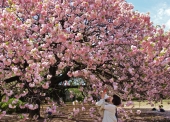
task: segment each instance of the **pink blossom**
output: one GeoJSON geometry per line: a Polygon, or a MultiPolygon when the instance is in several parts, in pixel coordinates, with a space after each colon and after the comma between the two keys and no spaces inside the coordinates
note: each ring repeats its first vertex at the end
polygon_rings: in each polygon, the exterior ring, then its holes
{"type": "Polygon", "coordinates": [[[26,108],[25,107],[25,105],[21,105],[20,103],[19,107],[22,109],[26,108]]]}
{"type": "Polygon", "coordinates": [[[15,95],[15,98],[19,99],[21,96],[22,95],[17,95],[19,94],[15,95]]]}
{"type": "Polygon", "coordinates": [[[45,93],[40,93],[41,96],[45,96],[47,94],[45,93]]]}
{"type": "Polygon", "coordinates": [[[3,61],[4,57],[1,53],[0,58],[1,61],[2,59],[3,61]]]}
{"type": "Polygon", "coordinates": [[[87,98],[85,98],[83,102],[86,103],[87,103],[87,98]]]}
{"type": "Polygon", "coordinates": [[[72,74],[70,70],[67,74],[69,77],[72,77],[72,74]]]}
{"type": "Polygon", "coordinates": [[[95,0],[95,3],[99,5],[103,4],[102,3],[102,0],[95,0]]]}
{"type": "Polygon", "coordinates": [[[126,106],[130,106],[135,104],[131,101],[128,101],[126,104],[126,106]]]}
{"type": "Polygon", "coordinates": [[[129,68],[128,71],[132,74],[134,74],[134,69],[133,68],[129,68]]]}
{"type": "Polygon", "coordinates": [[[92,99],[94,98],[90,97],[89,96],[88,101],[92,101],[92,99]]]}
{"type": "Polygon", "coordinates": [[[13,67],[12,69],[15,74],[18,72],[18,68],[17,67],[13,67]]]}
{"type": "Polygon", "coordinates": [[[117,85],[113,85],[114,90],[117,90],[118,88],[118,86],[117,85]]]}
{"type": "Polygon", "coordinates": [[[81,87],[79,89],[80,91],[84,91],[82,90],[85,88],[81,87]]]}
{"type": "Polygon", "coordinates": [[[114,83],[114,79],[112,77],[109,81],[112,83],[113,81],[114,83]]]}
{"type": "Polygon", "coordinates": [[[131,47],[132,50],[137,50],[137,47],[133,45],[131,47]]]}
{"type": "Polygon", "coordinates": [[[9,104],[9,106],[8,104],[9,108],[13,108],[11,109],[16,108],[16,105],[9,104]]]}
{"type": "Polygon", "coordinates": [[[0,119],[4,116],[6,115],[6,111],[2,111],[2,113],[0,109],[0,119]]]}
{"type": "Polygon", "coordinates": [[[13,93],[13,91],[11,89],[8,93],[8,91],[6,92],[7,96],[11,96],[13,93]]]}
{"type": "Polygon", "coordinates": [[[53,75],[47,75],[47,79],[50,80],[52,76],[53,75]]]}
{"type": "Polygon", "coordinates": [[[75,109],[77,108],[73,108],[73,115],[75,116],[80,112],[79,108],[75,109]]]}
{"type": "Polygon", "coordinates": [[[78,33],[75,38],[77,40],[83,39],[81,38],[84,36],[80,33],[78,33]]]}
{"type": "MultiPolygon", "coordinates": [[[[87,97],[82,101],[94,104],[93,95],[99,95],[103,88],[108,87],[110,95],[115,91],[121,94],[122,99],[137,97],[144,97],[149,100],[157,100],[161,99],[158,93],[164,96],[168,96],[170,90],[169,79],[169,73],[170,69],[169,64],[170,60],[169,56],[170,52],[169,47],[170,33],[164,31],[164,27],[155,27],[151,21],[149,15],[133,11],[133,6],[123,0],[74,0],[70,2],[70,0],[64,0],[64,3],[59,0],[19,0],[12,0],[15,10],[11,11],[8,7],[9,2],[5,1],[2,8],[0,6],[0,80],[1,92],[5,95],[1,101],[8,102],[10,96],[17,98],[26,97],[29,91],[34,93],[29,95],[30,98],[36,97],[40,99],[44,97],[48,104],[54,104],[51,99],[45,97],[47,93],[51,86],[60,84],[65,86],[69,85],[68,77],[76,77],[81,78],[84,83],[89,89],[83,88],[82,83],[77,81],[80,85],[80,91],[87,93],[87,97]],[[53,82],[52,76],[57,77],[58,81],[53,82]],[[141,96],[139,93],[147,92],[141,96]],[[135,92],[130,92],[132,88],[135,92]]],[[[32,103],[36,102],[33,99],[31,103],[19,106],[22,108],[26,107],[33,110],[38,107],[32,103]]],[[[93,115],[96,110],[92,109],[89,111],[90,117],[95,117],[95,120],[98,121],[97,117],[93,115]]],[[[69,116],[71,117],[78,115],[77,107],[69,116]]],[[[8,107],[14,108],[17,103],[17,100],[11,103],[8,107]]],[[[129,118],[123,109],[121,112],[125,119],[129,118]]],[[[126,106],[133,105],[129,100],[126,106]]],[[[69,97],[74,97],[72,92],[69,97]]],[[[54,113],[57,108],[52,108],[54,113]]],[[[65,102],[61,101],[63,107],[65,102]]],[[[55,95],[60,95],[57,91],[55,95]]]]}
{"type": "Polygon", "coordinates": [[[88,75],[88,71],[85,69],[83,69],[83,73],[85,74],[86,77],[88,75]]]}
{"type": "Polygon", "coordinates": [[[70,98],[73,98],[75,96],[72,94],[71,93],[70,98]]]}
{"type": "Polygon", "coordinates": [[[18,99],[16,99],[12,101],[12,104],[17,104],[18,103],[18,99]]]}
{"type": "Polygon", "coordinates": [[[3,63],[8,66],[11,65],[11,60],[9,59],[5,60],[4,59],[3,63]]]}
{"type": "Polygon", "coordinates": [[[38,104],[32,105],[34,104],[28,104],[27,106],[30,110],[34,110],[38,108],[38,104]]]}
{"type": "Polygon", "coordinates": [[[92,113],[90,113],[90,117],[92,117],[93,119],[94,114],[92,113]]]}
{"type": "Polygon", "coordinates": [[[93,82],[96,78],[95,75],[90,75],[90,78],[93,82]]]}
{"type": "Polygon", "coordinates": [[[83,105],[82,107],[82,111],[85,111],[85,107],[83,105]]]}
{"type": "Polygon", "coordinates": [[[79,75],[79,71],[74,71],[76,72],[72,72],[72,73],[74,77],[78,77],[79,75]]]}
{"type": "Polygon", "coordinates": [[[24,92],[20,95],[23,97],[28,94],[28,91],[22,91],[24,92]]]}
{"type": "Polygon", "coordinates": [[[49,83],[47,81],[46,83],[41,86],[45,89],[48,89],[49,87],[49,83]]]}
{"type": "Polygon", "coordinates": [[[140,114],[141,112],[141,110],[137,110],[137,112],[135,113],[140,114]]]}
{"type": "Polygon", "coordinates": [[[35,87],[35,83],[33,82],[31,83],[29,83],[29,87],[35,87]]]}

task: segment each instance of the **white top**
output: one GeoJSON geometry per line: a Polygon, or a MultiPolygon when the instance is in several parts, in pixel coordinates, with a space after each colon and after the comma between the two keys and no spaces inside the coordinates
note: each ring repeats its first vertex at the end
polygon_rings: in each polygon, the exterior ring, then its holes
{"type": "Polygon", "coordinates": [[[96,102],[96,106],[101,106],[104,102],[104,114],[102,122],[117,122],[117,119],[115,115],[116,111],[116,106],[112,104],[106,103],[104,99],[100,99],[100,101],[96,102]]]}

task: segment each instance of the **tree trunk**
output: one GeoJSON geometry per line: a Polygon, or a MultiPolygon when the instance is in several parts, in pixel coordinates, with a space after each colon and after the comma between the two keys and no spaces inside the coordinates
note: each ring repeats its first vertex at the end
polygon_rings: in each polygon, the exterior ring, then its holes
{"type": "Polygon", "coordinates": [[[38,120],[40,117],[40,101],[38,100],[37,99],[36,104],[38,104],[38,108],[34,110],[29,110],[29,118],[37,117],[38,120]]]}

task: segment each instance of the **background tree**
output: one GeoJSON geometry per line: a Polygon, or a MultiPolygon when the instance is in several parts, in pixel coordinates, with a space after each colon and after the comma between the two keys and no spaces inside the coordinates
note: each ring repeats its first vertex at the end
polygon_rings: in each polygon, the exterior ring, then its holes
{"type": "MultiPolygon", "coordinates": [[[[29,103],[23,105],[30,110],[30,118],[35,114],[40,115],[39,111],[41,102],[44,99],[49,101],[49,105],[55,103],[51,98],[59,99],[60,91],[65,87],[63,83],[71,78],[81,78],[85,80],[88,90],[86,100],[92,101],[92,95],[98,95],[103,87],[110,86],[111,92],[117,92],[121,95],[123,99],[130,100],[135,97],[148,99],[150,101],[157,100],[168,95],[170,90],[169,83],[170,60],[169,56],[170,48],[170,32],[164,32],[163,27],[155,27],[151,21],[148,14],[143,14],[133,11],[133,6],[122,0],[48,0],[1,0],[0,17],[0,65],[1,93],[7,101],[9,97],[14,97],[18,99],[23,98],[29,103]]],[[[86,90],[82,88],[80,90],[86,90]]]]}

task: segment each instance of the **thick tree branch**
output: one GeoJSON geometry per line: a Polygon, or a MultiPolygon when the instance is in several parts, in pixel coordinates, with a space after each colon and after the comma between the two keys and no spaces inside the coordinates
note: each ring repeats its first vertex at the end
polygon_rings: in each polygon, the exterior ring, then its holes
{"type": "Polygon", "coordinates": [[[12,77],[11,77],[7,79],[3,80],[7,83],[9,83],[15,81],[19,81],[19,76],[14,76],[12,77]]]}
{"type": "Polygon", "coordinates": [[[65,80],[71,79],[70,78],[67,74],[70,69],[70,67],[66,67],[62,73],[63,74],[61,74],[57,76],[52,76],[51,81],[51,87],[55,87],[54,86],[59,84],[61,82],[65,80]]]}

